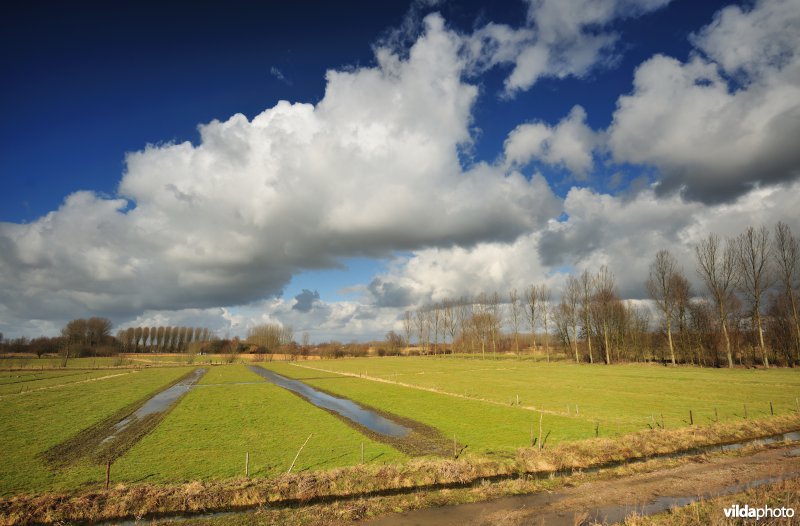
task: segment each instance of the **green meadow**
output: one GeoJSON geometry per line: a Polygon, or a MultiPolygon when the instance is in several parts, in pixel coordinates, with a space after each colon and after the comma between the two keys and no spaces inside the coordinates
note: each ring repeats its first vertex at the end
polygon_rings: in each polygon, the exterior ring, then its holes
{"type": "MultiPolygon", "coordinates": [[[[39,390],[3,396],[0,405],[0,440],[2,444],[3,460],[0,464],[0,494],[7,495],[14,492],[72,488],[98,481],[102,475],[100,469],[85,462],[63,469],[53,469],[39,456],[49,449],[142,398],[155,393],[192,369],[187,368],[105,371],[92,371],[90,377],[100,373],[107,378],[89,382],[65,381],[78,378],[82,375],[57,377],[53,371],[44,378],[29,383],[59,381],[61,385],[39,390]]],[[[0,373],[4,387],[16,385],[7,383],[18,376],[17,372],[0,373]]]]}
{"type": "Polygon", "coordinates": [[[212,367],[199,383],[169,414],[155,430],[144,438],[115,464],[115,476],[123,480],[143,480],[159,482],[243,476],[247,452],[250,458],[249,473],[253,476],[273,476],[287,471],[301,446],[312,435],[298,457],[293,471],[321,469],[360,463],[361,443],[365,444],[365,462],[394,462],[402,459],[403,455],[391,447],[372,441],[327,412],[308,403],[291,393],[267,382],[240,364],[212,367]]]}
{"type": "MultiPolygon", "coordinates": [[[[224,478],[244,475],[246,456],[249,452],[249,473],[253,476],[273,476],[287,471],[304,441],[312,435],[295,462],[294,471],[321,469],[360,463],[362,442],[365,462],[397,462],[406,457],[392,447],[370,440],[332,415],[265,381],[240,364],[226,366],[206,367],[208,371],[198,384],[170,411],[157,427],[114,463],[112,469],[112,482],[176,482],[197,479],[224,478]]],[[[19,393],[15,391],[1,399],[0,414],[4,461],[0,465],[0,494],[70,489],[100,485],[104,480],[105,468],[84,458],[61,467],[49,465],[41,456],[45,451],[131,404],[156,393],[192,369],[183,367],[130,370],[17,372],[0,373],[0,389],[15,386],[24,379],[32,386],[44,383],[50,388],[19,393]],[[80,382],[89,378],[98,378],[91,382],[80,382]]]]}
{"type": "MultiPolygon", "coordinates": [[[[663,425],[669,429],[689,426],[689,410],[696,425],[744,419],[762,418],[776,415],[797,412],[800,393],[800,371],[789,369],[762,370],[678,368],[637,365],[593,366],[513,360],[487,360],[447,357],[412,357],[327,360],[300,362],[263,362],[255,364],[333,394],[438,431],[442,440],[454,441],[470,455],[512,459],[518,448],[531,445],[531,439],[546,439],[547,446],[596,436],[610,437],[663,425]]],[[[371,439],[339,418],[264,380],[242,364],[206,366],[207,373],[151,430],[114,462],[111,469],[111,483],[163,483],[243,477],[248,454],[250,477],[273,477],[287,471],[297,455],[294,472],[360,464],[362,443],[365,463],[403,463],[408,457],[390,445],[371,439]]],[[[0,464],[0,496],[18,493],[101,487],[106,468],[80,456],[61,466],[51,465],[41,454],[162,390],[199,365],[187,366],[105,369],[20,370],[0,372],[0,439],[3,445],[3,460],[0,464]]]]}
{"type": "MultiPolygon", "coordinates": [[[[770,401],[775,415],[797,411],[800,394],[800,371],[793,369],[718,369],[648,365],[579,365],[562,362],[548,363],[507,359],[499,360],[443,357],[386,358],[348,359],[268,365],[277,371],[298,377],[324,377],[315,368],[331,373],[340,373],[381,379],[394,384],[364,380],[350,376],[348,380],[315,380],[310,383],[375,405],[391,392],[404,392],[411,398],[423,397],[423,393],[440,394],[439,410],[444,410],[445,400],[453,401],[462,396],[477,402],[485,402],[486,412],[494,404],[509,407],[522,407],[564,417],[570,424],[553,424],[553,439],[594,437],[596,422],[602,436],[612,436],[663,424],[669,429],[689,425],[689,410],[695,424],[706,424],[715,420],[724,421],[744,418],[746,409],[748,418],[770,416],[770,401]],[[351,384],[368,386],[369,396],[362,396],[351,384]]],[[[409,411],[423,411],[414,403],[409,403],[409,411]]]]}

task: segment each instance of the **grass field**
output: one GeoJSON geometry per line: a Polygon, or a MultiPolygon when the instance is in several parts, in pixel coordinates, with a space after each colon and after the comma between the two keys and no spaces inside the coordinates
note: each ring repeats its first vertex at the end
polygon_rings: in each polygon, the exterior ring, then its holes
{"type": "MultiPolygon", "coordinates": [[[[418,387],[438,392],[509,407],[516,405],[518,396],[520,406],[545,411],[545,417],[560,415],[570,424],[553,423],[553,440],[593,436],[595,423],[599,422],[601,436],[616,435],[645,428],[663,423],[669,428],[688,426],[690,409],[695,424],[744,418],[746,405],[748,418],[770,416],[770,401],[775,415],[796,411],[800,392],[800,371],[792,369],[765,370],[680,368],[639,365],[596,366],[507,360],[487,360],[421,357],[417,358],[395,358],[331,360],[309,363],[264,365],[296,377],[321,377],[321,373],[307,368],[323,369],[328,372],[360,375],[398,383],[394,390],[383,390],[389,384],[351,378],[347,380],[319,379],[309,383],[374,404],[386,397],[386,404],[395,404],[386,392],[406,392],[413,397],[430,392],[410,388],[418,387]],[[363,394],[347,385],[364,385],[369,394],[363,394]]],[[[417,404],[411,403],[408,410],[419,411],[417,404]]],[[[456,396],[443,398],[456,401],[456,396]]]]}
{"type": "Polygon", "coordinates": [[[207,364],[220,365],[235,362],[249,362],[253,360],[253,355],[199,354],[175,353],[171,354],[145,353],[133,353],[107,357],[93,357],[71,358],[67,361],[66,366],[62,366],[62,357],[46,355],[39,358],[34,355],[16,356],[0,356],[0,370],[37,370],[44,371],[54,369],[82,369],[128,367],[186,365],[202,365],[207,364]]]}
{"type": "MultiPolygon", "coordinates": [[[[539,415],[518,407],[491,404],[477,400],[465,399],[357,378],[326,374],[280,362],[272,362],[260,365],[283,375],[301,379],[308,384],[384,411],[412,419],[440,430],[444,437],[451,439],[455,436],[458,443],[469,445],[468,452],[509,457],[513,456],[517,448],[530,445],[532,428],[538,441],[539,415]]],[[[593,431],[593,424],[557,415],[543,414],[542,425],[544,433],[551,432],[547,444],[589,436],[593,431]]]]}
{"type": "MultiPolygon", "coordinates": [[[[49,376],[28,383],[61,381],[62,385],[3,398],[0,408],[0,440],[3,452],[3,460],[0,464],[0,494],[55,488],[74,488],[99,479],[102,475],[98,468],[84,463],[53,472],[39,456],[41,453],[128,405],[158,390],[187,372],[188,368],[113,371],[117,375],[110,376],[108,371],[91,371],[90,377],[101,373],[108,378],[91,382],[66,382],[81,375],[62,377],[49,376]]],[[[4,387],[15,384],[6,383],[16,378],[17,373],[0,373],[4,387]]]]}
{"type": "Polygon", "coordinates": [[[113,375],[120,375],[129,374],[129,371],[87,370],[73,370],[69,369],[58,371],[18,371],[10,373],[0,373],[0,399],[15,395],[22,395],[32,391],[57,388],[64,385],[95,380],[113,375]]]}
{"type": "Polygon", "coordinates": [[[40,358],[33,356],[26,356],[24,357],[4,357],[0,358],[0,369],[28,369],[32,370],[65,369],[86,369],[110,367],[127,367],[137,365],[137,362],[120,356],[106,357],[96,357],[70,358],[67,362],[65,366],[62,366],[63,361],[61,357],[53,356],[44,356],[40,358]]]}
{"type": "Polygon", "coordinates": [[[129,481],[138,480],[156,482],[243,476],[246,452],[250,453],[250,474],[254,476],[273,476],[287,471],[298,450],[309,435],[314,433],[297,460],[294,470],[319,469],[360,463],[361,444],[364,443],[365,461],[390,462],[402,460],[403,455],[389,446],[370,440],[328,413],[308,403],[287,391],[266,382],[241,364],[212,368],[156,429],[119,460],[114,468],[116,479],[129,481]]]}
{"type": "MultiPolygon", "coordinates": [[[[770,401],[776,414],[794,413],[800,391],[800,371],[783,369],[763,370],[721,370],[632,365],[610,367],[524,361],[418,357],[332,360],[294,363],[264,362],[258,365],[372,407],[437,429],[445,439],[467,446],[467,454],[509,459],[539,436],[539,417],[548,446],[594,436],[599,422],[599,436],[615,436],[664,422],[668,429],[687,426],[691,408],[696,426],[712,422],[715,412],[720,421],[742,421],[746,403],[749,419],[770,416],[770,401]]],[[[241,364],[208,367],[208,372],[154,429],[113,464],[111,481],[167,483],[243,476],[246,453],[250,452],[250,476],[272,477],[286,471],[307,436],[314,434],[298,457],[294,471],[325,469],[359,463],[363,442],[366,462],[387,463],[402,462],[408,457],[388,445],[370,439],[336,417],[267,382],[241,364]]],[[[103,467],[84,460],[53,470],[39,454],[166,386],[193,368],[189,367],[149,367],[145,369],[77,369],[0,371],[0,419],[4,462],[0,463],[0,494],[96,487],[103,481],[103,467]]]]}

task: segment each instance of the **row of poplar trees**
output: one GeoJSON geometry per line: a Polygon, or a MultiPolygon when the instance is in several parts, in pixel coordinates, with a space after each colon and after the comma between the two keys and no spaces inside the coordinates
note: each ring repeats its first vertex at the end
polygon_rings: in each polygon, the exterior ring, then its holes
{"type": "Polygon", "coordinates": [[[214,334],[208,328],[194,327],[183,327],[162,326],[158,327],[133,327],[120,330],[117,334],[117,339],[125,352],[184,352],[194,343],[205,343],[214,338],[214,334]]]}

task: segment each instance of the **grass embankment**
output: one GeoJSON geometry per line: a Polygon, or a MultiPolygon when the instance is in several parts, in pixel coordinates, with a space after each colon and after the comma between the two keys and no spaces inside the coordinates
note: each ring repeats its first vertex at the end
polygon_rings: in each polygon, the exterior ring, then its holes
{"type": "Polygon", "coordinates": [[[564,363],[547,363],[506,359],[501,360],[443,357],[404,357],[397,358],[329,360],[298,364],[333,372],[360,375],[455,395],[507,405],[515,403],[519,395],[520,405],[584,421],[585,437],[594,436],[594,422],[600,422],[600,436],[613,436],[661,424],[662,417],[667,428],[688,426],[690,409],[695,424],[706,424],[715,420],[724,421],[743,419],[746,403],[748,419],[770,415],[770,401],[776,415],[799,410],[797,398],[800,394],[800,371],[793,369],[718,369],[634,364],[613,366],[564,363]]]}
{"type": "Polygon", "coordinates": [[[299,449],[309,435],[313,434],[297,459],[294,471],[317,470],[360,463],[362,442],[365,462],[397,462],[405,456],[389,446],[371,440],[352,429],[333,416],[290,393],[265,381],[241,364],[221,367],[211,367],[195,388],[187,394],[154,431],[145,437],[113,465],[113,481],[183,482],[196,479],[209,480],[244,475],[246,455],[249,451],[249,474],[256,477],[273,477],[288,470],[299,449]]]}
{"type": "Polygon", "coordinates": [[[3,445],[3,460],[0,464],[0,496],[23,491],[37,491],[80,487],[85,484],[102,480],[102,470],[90,462],[82,462],[62,470],[53,470],[41,456],[44,452],[138,400],[156,392],[188,371],[184,368],[124,371],[124,374],[90,382],[75,382],[5,398],[0,405],[0,441],[3,445]]]}
{"type": "MultiPolygon", "coordinates": [[[[391,465],[370,464],[317,472],[285,473],[273,478],[240,478],[214,482],[192,482],[178,485],[120,484],[107,491],[90,491],[15,497],[0,502],[0,523],[11,524],[36,522],[51,523],[62,521],[93,521],[156,515],[245,508],[263,505],[292,507],[301,503],[336,503],[343,517],[362,518],[366,512],[347,513],[361,497],[403,494],[415,495],[420,491],[473,486],[482,490],[477,494],[471,494],[469,500],[480,500],[480,496],[498,496],[496,492],[484,484],[485,479],[508,477],[509,481],[503,486],[506,493],[531,490],[524,474],[550,474],[554,469],[591,467],[626,458],[640,458],[683,450],[687,444],[696,446],[737,440],[795,429],[800,425],[800,415],[787,415],[766,420],[716,424],[688,429],[643,431],[615,439],[596,439],[562,444],[550,450],[525,449],[513,460],[492,460],[476,457],[465,460],[414,459],[403,464],[391,465]]],[[[427,505],[452,503],[443,492],[440,500],[423,497],[408,499],[396,511],[427,505]]]]}
{"type": "Polygon", "coordinates": [[[627,526],[720,526],[751,525],[757,522],[752,518],[725,518],[723,509],[736,504],[742,506],[747,505],[751,507],[790,508],[796,512],[794,518],[762,518],[756,523],[763,526],[794,525],[800,522],[797,515],[800,511],[800,479],[790,479],[784,481],[763,485],[738,494],[698,501],[670,511],[646,517],[638,516],[630,516],[623,523],[627,526]]]}

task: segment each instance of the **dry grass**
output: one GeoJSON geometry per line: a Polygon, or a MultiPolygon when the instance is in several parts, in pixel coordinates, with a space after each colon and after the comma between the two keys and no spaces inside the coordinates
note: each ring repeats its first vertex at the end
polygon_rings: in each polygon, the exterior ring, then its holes
{"type": "Polygon", "coordinates": [[[592,466],[639,459],[685,451],[714,444],[727,444],[755,438],[773,435],[800,428],[800,415],[793,414],[767,419],[712,424],[700,427],[687,427],[670,430],[658,429],[636,432],[616,438],[597,438],[563,444],[551,449],[540,450],[533,448],[520,449],[516,457],[523,472],[554,471],[566,469],[584,469],[592,466]]]}
{"type": "MultiPolygon", "coordinates": [[[[628,526],[718,526],[751,525],[757,523],[753,518],[747,519],[739,518],[735,519],[725,518],[723,509],[734,504],[757,506],[768,506],[772,508],[778,508],[785,507],[794,509],[796,514],[800,512],[800,479],[792,479],[765,485],[741,493],[708,500],[703,500],[663,513],[647,517],[633,515],[627,518],[624,524],[628,526]]],[[[795,518],[765,518],[758,521],[759,526],[791,525],[800,523],[800,518],[795,514],[795,518]]]]}

